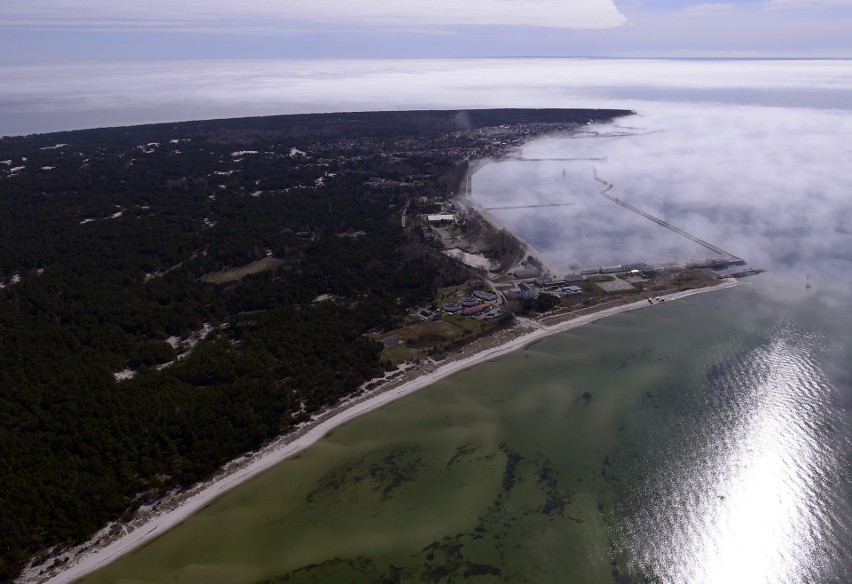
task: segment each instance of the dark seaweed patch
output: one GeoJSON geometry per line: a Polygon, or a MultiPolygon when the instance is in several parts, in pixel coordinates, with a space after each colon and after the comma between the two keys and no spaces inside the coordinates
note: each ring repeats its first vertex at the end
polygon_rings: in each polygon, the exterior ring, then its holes
{"type": "Polygon", "coordinates": [[[413,481],[421,465],[421,457],[411,460],[412,456],[420,452],[420,448],[412,445],[395,449],[384,457],[378,462],[371,465],[369,469],[370,476],[376,484],[375,490],[381,491],[381,501],[387,500],[393,492],[405,484],[413,481]]]}
{"type": "Polygon", "coordinates": [[[504,453],[506,457],[506,466],[504,472],[502,484],[503,491],[506,492],[511,491],[517,481],[517,468],[520,463],[525,458],[517,452],[511,449],[505,444],[505,443],[500,445],[500,448],[504,453]]]}
{"type": "MultiPolygon", "coordinates": [[[[491,502],[467,531],[439,538],[404,560],[404,567],[395,566],[380,558],[337,559],[301,568],[268,582],[272,584],[314,582],[318,583],[417,582],[432,584],[518,582],[524,578],[502,559],[518,556],[511,548],[524,549],[517,546],[518,538],[524,540],[527,530],[537,530],[543,521],[582,524],[584,519],[567,514],[573,494],[561,485],[559,471],[551,461],[541,456],[527,457],[504,443],[499,446],[505,461],[500,486],[491,502]]],[[[322,489],[350,488],[349,481],[369,481],[372,490],[378,489],[381,497],[390,496],[394,490],[412,478],[420,464],[420,451],[415,447],[402,445],[393,449],[373,453],[357,463],[330,474],[317,483],[322,489]]],[[[478,450],[469,443],[459,446],[446,465],[458,464],[464,460],[477,458],[478,450]]]]}
{"type": "Polygon", "coordinates": [[[262,581],[257,584],[310,583],[324,583],[332,580],[354,584],[398,584],[404,580],[404,570],[390,563],[379,562],[362,556],[351,559],[344,559],[336,558],[319,563],[311,564],[271,579],[262,581]]]}
{"type": "Polygon", "coordinates": [[[357,461],[334,469],[319,479],[306,498],[307,503],[312,503],[322,497],[333,493],[350,492],[354,486],[367,481],[373,491],[380,493],[380,500],[387,500],[397,489],[415,479],[421,467],[420,447],[413,445],[398,445],[388,451],[374,452],[357,461]]]}
{"type": "Polygon", "coordinates": [[[447,463],[446,466],[448,468],[457,462],[461,459],[475,452],[479,449],[469,442],[459,447],[458,447],[455,453],[447,463]]]}

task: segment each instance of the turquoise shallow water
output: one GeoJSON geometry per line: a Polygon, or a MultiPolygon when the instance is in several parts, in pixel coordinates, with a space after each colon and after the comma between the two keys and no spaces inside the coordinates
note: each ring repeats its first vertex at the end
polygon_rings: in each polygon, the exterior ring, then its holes
{"type": "Polygon", "coordinates": [[[829,319],[817,294],[803,290],[772,301],[760,282],[628,313],[543,340],[508,356],[482,364],[340,428],[316,446],[232,492],[157,541],[85,580],[89,582],[645,582],[844,582],[852,566],[852,480],[850,476],[852,387],[848,370],[850,338],[848,317],[829,319]]]}

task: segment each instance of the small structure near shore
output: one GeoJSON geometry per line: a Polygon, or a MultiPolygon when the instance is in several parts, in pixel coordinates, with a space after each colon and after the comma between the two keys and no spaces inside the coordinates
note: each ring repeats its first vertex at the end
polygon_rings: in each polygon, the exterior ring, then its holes
{"type": "Polygon", "coordinates": [[[453,214],[430,214],[426,216],[428,223],[456,223],[456,216],[453,214]]]}
{"type": "Polygon", "coordinates": [[[518,284],[518,286],[508,290],[506,294],[509,299],[513,299],[530,300],[536,298],[536,293],[534,289],[522,282],[518,284]]]}
{"type": "Polygon", "coordinates": [[[537,277],[540,273],[540,269],[533,265],[525,265],[525,266],[513,272],[514,277],[518,279],[528,279],[537,277]]]}
{"type": "Polygon", "coordinates": [[[463,310],[462,313],[465,316],[475,316],[480,314],[493,308],[493,306],[489,304],[485,303],[481,303],[463,310]]]}
{"type": "Polygon", "coordinates": [[[497,300],[497,295],[491,292],[477,290],[473,292],[473,296],[477,298],[488,302],[492,302],[497,300]]]}

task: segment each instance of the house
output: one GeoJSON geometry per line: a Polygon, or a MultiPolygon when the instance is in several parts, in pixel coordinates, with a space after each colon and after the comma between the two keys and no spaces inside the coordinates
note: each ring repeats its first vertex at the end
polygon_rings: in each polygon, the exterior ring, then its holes
{"type": "Polygon", "coordinates": [[[453,223],[457,220],[454,214],[430,214],[426,216],[428,221],[431,223],[439,223],[448,222],[453,223]]]}
{"type": "Polygon", "coordinates": [[[533,265],[527,265],[513,272],[514,277],[518,279],[524,279],[533,278],[537,277],[540,273],[539,268],[533,265]]]}
{"type": "Polygon", "coordinates": [[[477,290],[473,292],[473,296],[481,300],[492,302],[497,300],[497,295],[493,293],[484,291],[477,290]]]}
{"type": "Polygon", "coordinates": [[[485,303],[481,303],[463,310],[462,313],[465,316],[475,316],[491,309],[493,307],[489,304],[485,303]]]}
{"type": "Polygon", "coordinates": [[[516,299],[527,300],[536,298],[536,293],[534,289],[524,283],[520,283],[517,287],[510,289],[507,293],[507,297],[511,299],[516,299]]]}

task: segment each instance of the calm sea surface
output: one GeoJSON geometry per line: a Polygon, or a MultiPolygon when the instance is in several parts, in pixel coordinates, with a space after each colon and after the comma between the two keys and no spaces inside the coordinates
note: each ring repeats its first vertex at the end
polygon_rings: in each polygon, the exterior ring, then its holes
{"type": "Polygon", "coordinates": [[[850,340],[849,318],[838,320],[816,308],[819,291],[798,290],[770,306],[759,283],[643,309],[543,340],[526,349],[471,369],[338,429],[321,443],[229,494],[160,539],[84,582],[459,582],[847,582],[852,564],[852,480],[850,476],[852,384],[848,368],[850,340]]]}

